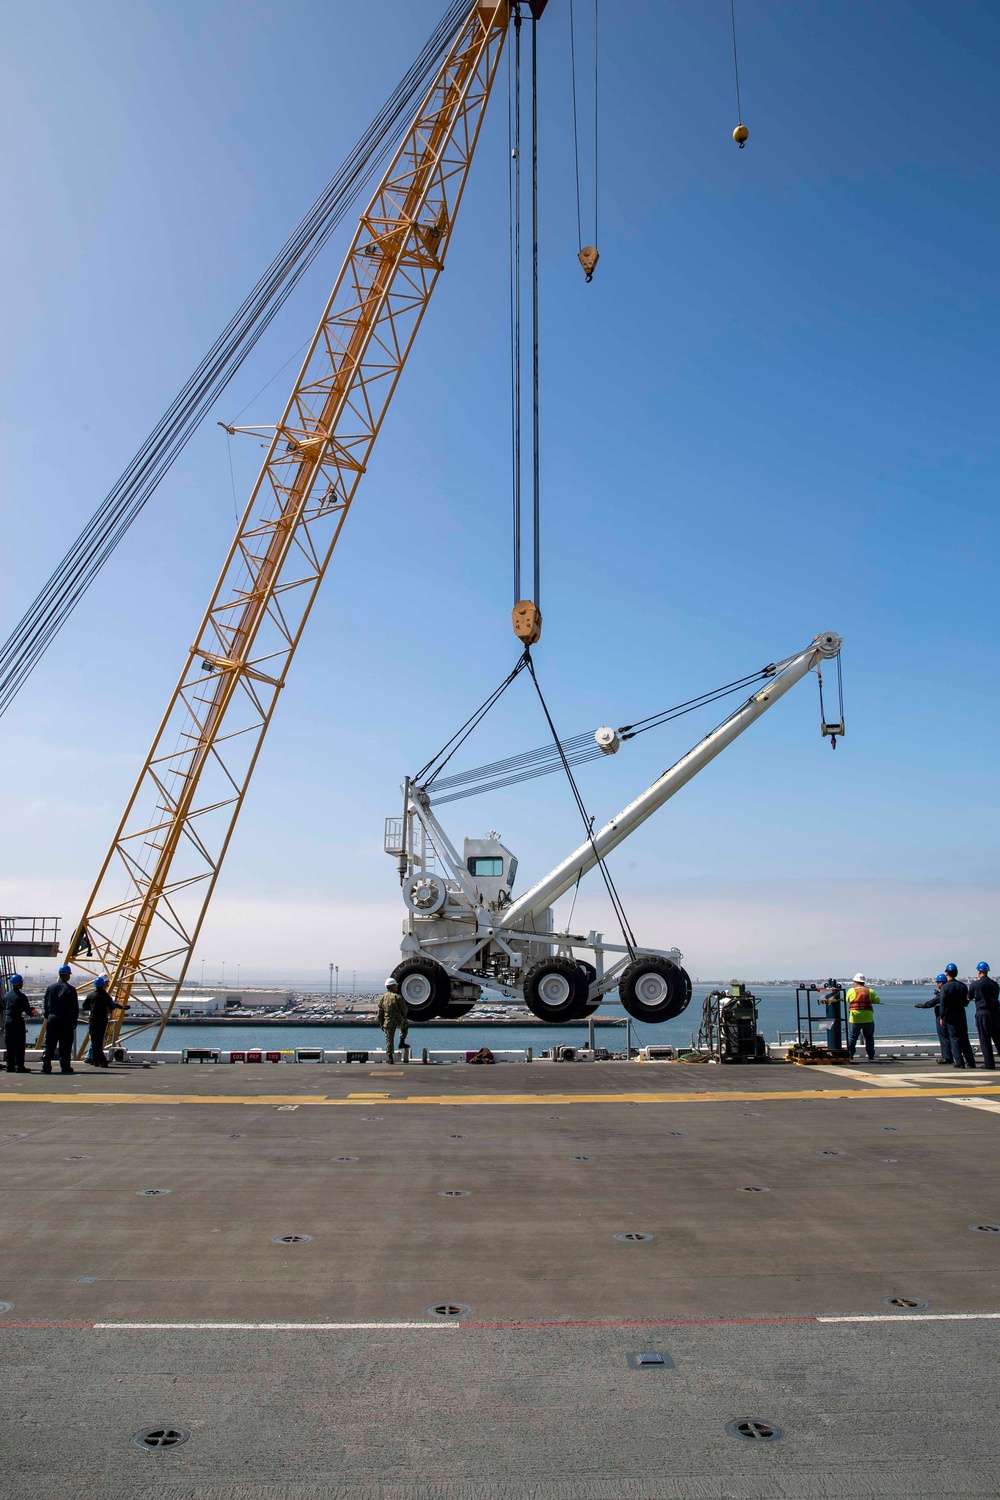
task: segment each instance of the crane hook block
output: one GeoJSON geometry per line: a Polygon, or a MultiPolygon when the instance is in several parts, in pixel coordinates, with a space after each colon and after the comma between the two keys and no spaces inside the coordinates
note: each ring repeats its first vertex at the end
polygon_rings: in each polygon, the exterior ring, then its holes
{"type": "Polygon", "coordinates": [[[600,257],[597,248],[593,246],[583,246],[578,253],[578,259],[586,274],[586,282],[592,282],[593,274],[600,257]]]}
{"type": "Polygon", "coordinates": [[[738,145],[739,149],[743,149],[748,138],[749,132],[747,128],[741,121],[733,131],[733,139],[738,145]]]}
{"type": "Polygon", "coordinates": [[[532,600],[519,600],[512,609],[512,622],[515,635],[526,645],[533,645],[540,639],[542,623],[541,612],[532,600]]]}

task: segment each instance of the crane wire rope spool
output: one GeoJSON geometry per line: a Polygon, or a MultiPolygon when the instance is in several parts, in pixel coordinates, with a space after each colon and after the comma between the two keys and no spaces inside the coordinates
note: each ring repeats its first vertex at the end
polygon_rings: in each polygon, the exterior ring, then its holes
{"type": "MultiPolygon", "coordinates": [[[[187,970],[263,741],[308,617],[445,259],[511,19],[506,0],[465,0],[437,70],[360,222],[270,446],[203,621],[69,946],[83,973],[108,973],[119,1002],[138,992],[154,1013],[157,1045],[187,970]]],[[[133,1019],[127,1030],[145,1030],[150,1023],[133,1019]]],[[[117,1012],[114,1038],[121,1033],[122,1012],[117,1012]]]]}
{"type": "Polygon", "coordinates": [[[420,53],[373,120],[154,427],[0,649],[0,716],[5,712],[71,614],[209,412],[330,239],[361,192],[392,153],[437,70],[462,18],[470,8],[469,0],[452,0],[420,53]]]}
{"type": "Polygon", "coordinates": [[[585,282],[590,283],[600,257],[596,245],[598,234],[598,49],[599,23],[598,0],[594,0],[594,63],[593,100],[594,128],[593,148],[594,152],[593,207],[594,244],[584,245],[582,223],[578,93],[576,53],[576,24],[574,0],[570,0],[569,13],[574,165],[578,251],[578,259],[585,273],[585,282]]]}
{"type": "Polygon", "coordinates": [[[742,116],[740,94],[739,71],[735,13],[735,0],[730,0],[735,87],[738,123],[732,134],[732,138],[737,144],[740,150],[744,149],[749,133],[742,121],[742,116]]]}

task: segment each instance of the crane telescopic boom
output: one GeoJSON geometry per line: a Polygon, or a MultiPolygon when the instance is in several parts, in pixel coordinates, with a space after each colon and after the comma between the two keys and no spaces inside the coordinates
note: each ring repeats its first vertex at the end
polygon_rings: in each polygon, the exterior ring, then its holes
{"type": "MultiPolygon", "coordinates": [[[[466,12],[432,87],[364,214],[273,439],[202,623],[69,948],[69,956],[85,973],[108,973],[119,1001],[137,994],[159,1017],[156,1044],[184,978],[256,762],[295,651],[425,309],[440,275],[514,7],[506,0],[477,0],[466,12]]],[[[541,0],[529,9],[536,20],[545,3],[541,0]]]]}

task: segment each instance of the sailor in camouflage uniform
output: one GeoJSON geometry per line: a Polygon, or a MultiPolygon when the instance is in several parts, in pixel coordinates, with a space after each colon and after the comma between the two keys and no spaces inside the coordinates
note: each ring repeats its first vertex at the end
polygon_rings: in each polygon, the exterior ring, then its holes
{"type": "Polygon", "coordinates": [[[385,980],[385,991],[379,999],[377,1012],[378,1022],[386,1037],[386,1061],[392,1065],[395,1061],[394,1053],[396,1032],[399,1031],[400,1049],[405,1048],[408,1031],[408,1012],[406,1003],[399,991],[397,980],[391,977],[385,980]]]}

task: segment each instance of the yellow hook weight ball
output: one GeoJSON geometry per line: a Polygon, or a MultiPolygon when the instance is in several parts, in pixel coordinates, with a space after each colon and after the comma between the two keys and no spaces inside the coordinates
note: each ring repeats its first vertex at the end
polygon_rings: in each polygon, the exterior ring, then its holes
{"type": "Polygon", "coordinates": [[[739,149],[743,149],[750,133],[747,128],[740,122],[732,134],[732,138],[738,144],[739,149]]]}

